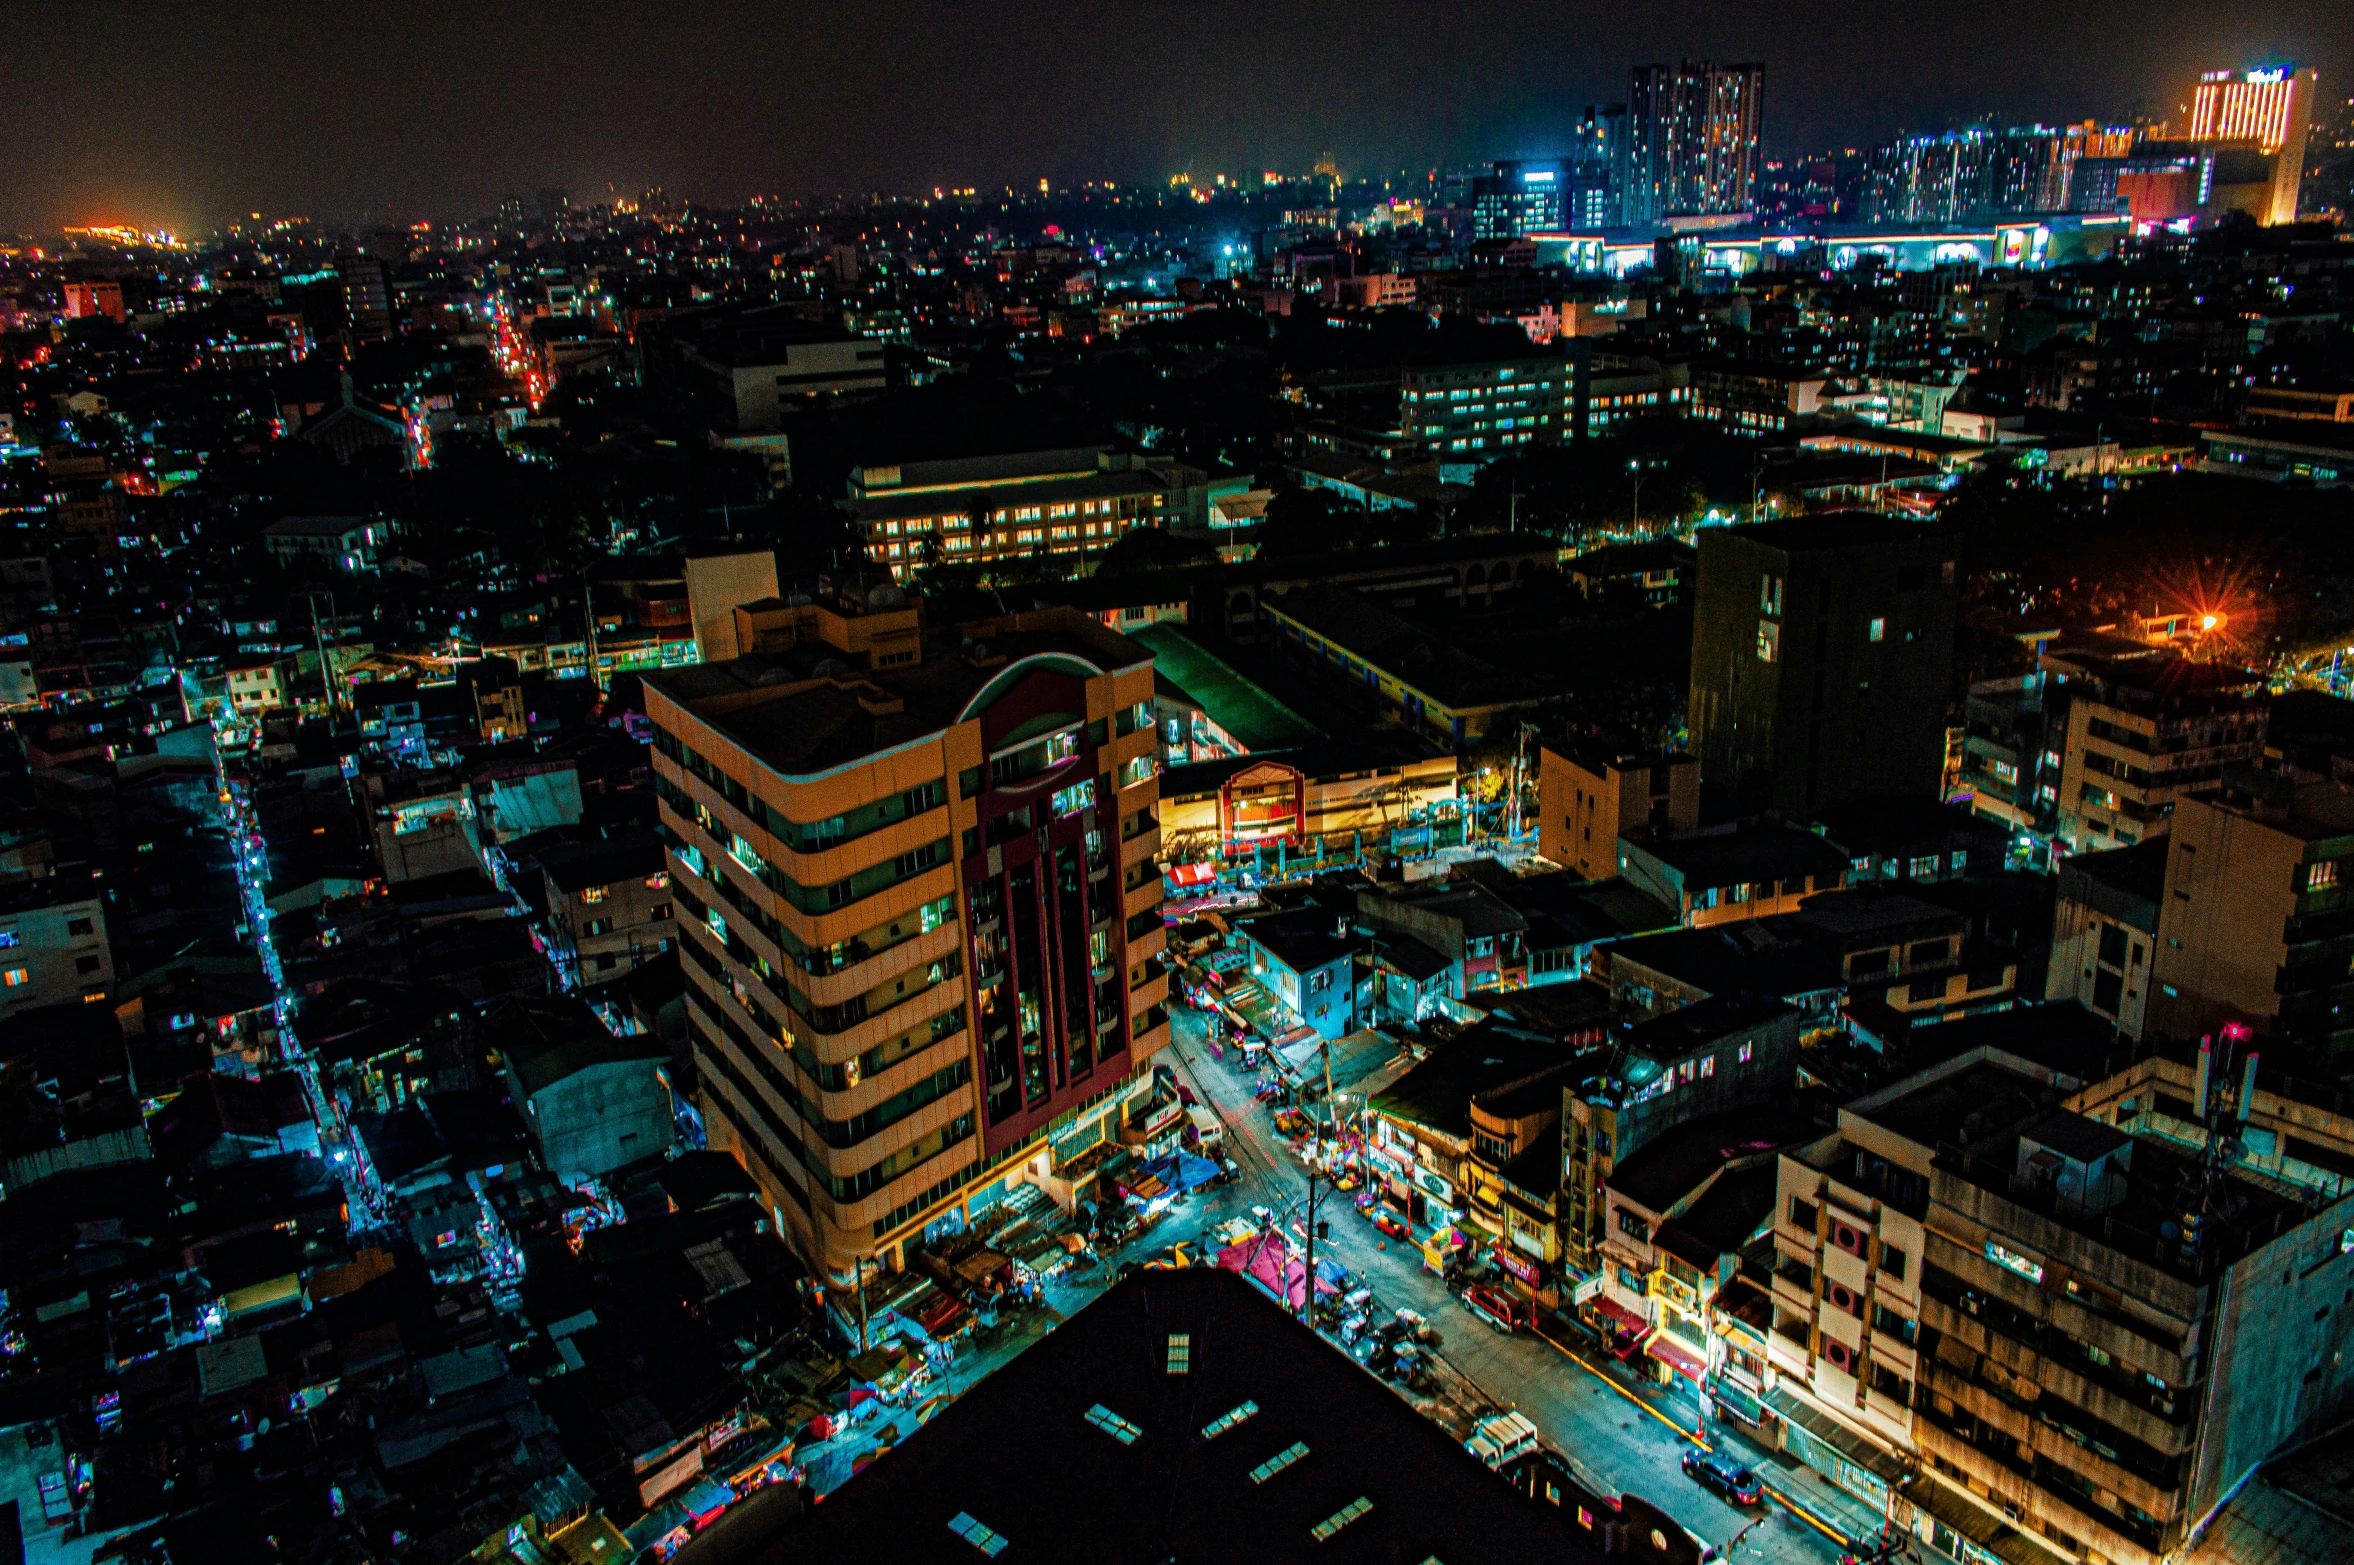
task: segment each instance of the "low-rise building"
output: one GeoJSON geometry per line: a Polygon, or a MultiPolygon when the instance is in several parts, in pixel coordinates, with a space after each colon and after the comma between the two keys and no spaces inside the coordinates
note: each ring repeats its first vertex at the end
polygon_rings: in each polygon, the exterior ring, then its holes
{"type": "Polygon", "coordinates": [[[1207,476],[1181,464],[1132,456],[1102,445],[961,459],[867,464],[850,470],[845,506],[871,557],[903,580],[926,562],[987,564],[1044,554],[1098,556],[1133,527],[1207,526],[1207,476]]]}
{"type": "Polygon", "coordinates": [[[1607,879],[1620,874],[1620,838],[1646,842],[1652,837],[1690,830],[1698,825],[1700,776],[1696,758],[1679,752],[1643,752],[1593,739],[1546,740],[1539,750],[1539,853],[1588,880],[1607,879]]]}
{"type": "Polygon", "coordinates": [[[546,1000],[508,1001],[487,1017],[488,1032],[503,1060],[506,1081],[544,1166],[564,1180],[594,1178],[665,1152],[676,1136],[676,1112],[667,1078],[668,1052],[655,1038],[613,1035],[582,1001],[563,996],[546,1000]]]}
{"type": "Polygon", "coordinates": [[[379,546],[389,538],[388,525],[368,516],[306,515],[286,517],[267,526],[262,533],[264,546],[281,567],[307,561],[337,572],[354,573],[372,570],[378,562],[379,546]]]}
{"type": "Polygon", "coordinates": [[[2146,1030],[2170,1038],[2191,1038],[2231,1021],[2295,1037],[2332,1052],[2354,1042],[2354,1019],[2346,1013],[2354,992],[2343,923],[2354,898],[2354,796],[2329,783],[2295,784],[2243,766],[2229,773],[2215,798],[2185,798],[2176,804],[2152,951],[2146,1030]]]}
{"type": "Polygon", "coordinates": [[[1800,1013],[1786,1002],[1751,994],[1726,994],[1614,1031],[1612,1050],[1595,1070],[1563,1089],[1560,1231],[1564,1261],[1584,1277],[1597,1272],[1609,1226],[1605,1188],[1619,1164],[1680,1124],[1772,1101],[1795,1083],[1800,1033],[1800,1013]]]}
{"type": "Polygon", "coordinates": [[[1643,841],[1619,839],[1618,870],[1634,887],[1676,911],[1687,927],[1697,928],[1797,911],[1807,897],[1845,885],[1850,865],[1844,850],[1812,832],[1761,822],[1742,822],[1687,830],[1648,833],[1643,841]]]}
{"type": "Polygon", "coordinates": [[[2340,1299],[2349,1284],[2345,1184],[2335,1173],[2300,1179],[2287,1161],[2246,1163],[2250,1145],[2279,1146],[2293,1123],[2340,1147],[2354,1128],[2329,1110],[2262,1092],[2250,1057],[2243,1071],[2153,1062],[2094,1085],[1982,1046],[1845,1106],[1836,1134],[1783,1155],[1776,1213],[1769,1401],[1791,1450],[1923,1540],[1957,1554],[1956,1537],[2001,1555],[2000,1538],[2023,1533],[2065,1557],[2157,1565],[2270,1454],[2342,1417],[2354,1372],[2344,1361],[2340,1299]],[[2229,1110],[2240,1153],[2209,1157],[2205,1124],[2229,1110]]]}
{"type": "Polygon", "coordinates": [[[1249,975],[1266,986],[1298,1021],[1330,1041],[1356,1029],[1354,964],[1365,943],[1347,929],[1345,919],[1337,921],[1315,910],[1306,910],[1247,920],[1234,928],[1236,945],[1247,954],[1249,975]]]}
{"type": "Polygon", "coordinates": [[[653,830],[629,829],[591,841],[557,845],[531,854],[538,866],[549,955],[564,981],[603,983],[673,949],[677,936],[677,924],[663,842],[653,830]]]}
{"type": "Polygon", "coordinates": [[[1260,604],[1279,652],[1324,667],[1374,695],[1406,726],[1456,744],[1482,737],[1511,712],[1535,703],[1547,692],[1524,672],[1499,668],[1428,627],[1414,624],[1364,594],[1341,587],[1306,587],[1260,604]]]}
{"type": "Polygon", "coordinates": [[[2050,723],[2048,747],[2061,753],[2055,837],[2076,852],[2126,845],[2166,831],[2176,804],[2191,793],[2216,789],[2227,765],[2259,759],[2264,751],[2268,698],[2265,678],[2254,671],[2225,664],[2195,662],[2173,651],[2137,648],[2124,654],[2057,648],[2044,652],[2042,663],[2050,681],[2046,704],[2065,698],[2065,717],[2050,723]]]}
{"type": "Polygon", "coordinates": [[[47,1006],[109,1001],[115,974],[101,890],[86,870],[68,869],[0,885],[0,1017],[47,1006]]]}
{"type": "Polygon", "coordinates": [[[1712,1326],[1719,1298],[1739,1269],[1741,1251],[1769,1222],[1776,1198],[1775,1156],[1800,1123],[1775,1106],[1753,1107],[1686,1121],[1619,1162],[1606,1183],[1607,1214],[1597,1276],[1603,1280],[1595,1311],[1610,1337],[1640,1350],[1646,1370],[1660,1385],[1682,1381],[1693,1394],[1714,1387],[1725,1364],[1723,1337],[1712,1326]]]}
{"type": "Polygon", "coordinates": [[[2112,1027],[2119,1038],[2139,1040],[2153,987],[2153,970],[2169,848],[2165,838],[2154,838],[2135,846],[2067,857],[2060,866],[2051,953],[2044,997],[2073,1001],[2112,1027]]]}

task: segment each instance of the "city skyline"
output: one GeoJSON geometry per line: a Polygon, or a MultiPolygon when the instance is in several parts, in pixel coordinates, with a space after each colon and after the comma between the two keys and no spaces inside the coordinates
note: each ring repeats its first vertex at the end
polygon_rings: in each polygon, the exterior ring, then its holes
{"type": "Polygon", "coordinates": [[[2173,116],[2201,70],[2283,58],[2319,69],[2323,115],[2341,99],[2354,33],[2335,8],[2293,0],[2242,20],[2179,4],[2141,10],[2125,34],[2081,8],[1920,6],[1897,37],[1833,10],[1682,6],[1631,18],[1589,7],[1545,9],[1502,0],[1381,26],[1323,11],[1192,13],[1181,27],[1116,6],[1074,14],[1002,10],[985,24],[919,4],[863,13],[856,27],[723,5],[653,35],[610,6],[482,17],[433,6],[397,34],[292,12],[260,26],[252,9],[181,12],[170,25],[100,34],[37,15],[16,25],[0,88],[49,133],[0,146],[0,230],[34,232],[108,221],[203,232],[254,210],[338,222],[463,218],[548,187],[588,194],[656,186],[705,203],[730,204],[756,193],[922,193],[936,186],[1155,181],[1185,169],[1305,171],[1326,154],[1350,175],[1564,151],[1586,102],[1623,100],[1636,63],[1763,60],[1766,156],[1974,122],[2173,116]]]}

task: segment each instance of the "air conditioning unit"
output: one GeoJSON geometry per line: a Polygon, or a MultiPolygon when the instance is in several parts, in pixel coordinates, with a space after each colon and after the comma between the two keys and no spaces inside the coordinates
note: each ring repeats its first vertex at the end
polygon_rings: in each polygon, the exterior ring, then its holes
{"type": "Polygon", "coordinates": [[[1834,1281],[1827,1283],[1825,1295],[1827,1301],[1840,1310],[1851,1315],[1860,1314],[1855,1293],[1845,1285],[1834,1281]]]}
{"type": "Polygon", "coordinates": [[[1864,1257],[1867,1249],[1867,1238],[1864,1231],[1834,1219],[1830,1226],[1832,1242],[1839,1248],[1859,1258],[1864,1257]]]}
{"type": "Polygon", "coordinates": [[[1835,1367],[1852,1374],[1855,1358],[1854,1350],[1835,1339],[1825,1338],[1823,1342],[1823,1357],[1835,1367]]]}

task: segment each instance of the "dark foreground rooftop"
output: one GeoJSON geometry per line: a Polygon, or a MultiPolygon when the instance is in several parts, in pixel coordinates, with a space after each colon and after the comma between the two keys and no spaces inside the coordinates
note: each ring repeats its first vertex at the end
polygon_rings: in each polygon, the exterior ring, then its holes
{"type": "Polygon", "coordinates": [[[1213,1562],[1539,1561],[1599,1565],[1600,1553],[1566,1511],[1522,1496],[1386,1387],[1300,1325],[1237,1273],[1200,1269],[1141,1273],[1118,1285],[817,1505],[806,1519],[780,1525],[764,1560],[863,1559],[972,1565],[972,1561],[1213,1562]]]}

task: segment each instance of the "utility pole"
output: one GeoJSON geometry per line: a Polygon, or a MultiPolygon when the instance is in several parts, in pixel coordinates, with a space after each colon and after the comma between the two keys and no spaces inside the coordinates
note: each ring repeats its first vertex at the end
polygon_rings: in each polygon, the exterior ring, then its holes
{"type": "Polygon", "coordinates": [[[318,615],[317,593],[307,595],[314,631],[315,646],[319,654],[323,701],[326,709],[325,714],[332,723],[336,705],[330,680],[328,662],[318,615]]]}
{"type": "Polygon", "coordinates": [[[864,1284],[865,1257],[854,1257],[854,1285],[858,1294],[860,1331],[859,1340],[861,1354],[869,1351],[869,1327],[867,1294],[864,1284]]]}
{"type": "Polygon", "coordinates": [[[1314,1330],[1314,1308],[1316,1287],[1315,1246],[1317,1235],[1317,1191],[1318,1171],[1311,1167],[1308,1178],[1305,1266],[1303,1289],[1302,1319],[1314,1330]]]}

